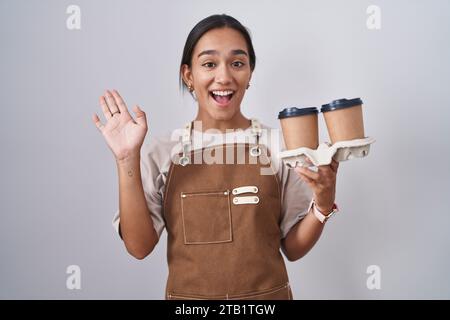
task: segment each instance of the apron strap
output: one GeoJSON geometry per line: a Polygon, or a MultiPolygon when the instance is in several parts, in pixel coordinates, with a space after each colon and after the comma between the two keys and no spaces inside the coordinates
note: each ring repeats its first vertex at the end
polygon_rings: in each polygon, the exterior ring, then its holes
{"type": "Polygon", "coordinates": [[[261,155],[261,149],[259,146],[259,141],[261,134],[262,136],[262,131],[261,126],[258,120],[253,118],[251,119],[252,125],[252,135],[256,137],[256,145],[251,148],[250,151],[250,155],[257,157],[260,155],[261,155]]]}
{"type": "Polygon", "coordinates": [[[192,122],[190,122],[185,125],[182,137],[182,143],[183,155],[179,160],[179,164],[183,166],[185,166],[190,163],[190,159],[187,155],[190,146],[191,138],[192,122]]]}

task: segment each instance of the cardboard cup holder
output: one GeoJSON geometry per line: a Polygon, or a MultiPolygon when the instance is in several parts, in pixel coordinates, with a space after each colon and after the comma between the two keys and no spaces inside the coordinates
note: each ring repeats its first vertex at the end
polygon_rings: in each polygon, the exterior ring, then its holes
{"type": "Polygon", "coordinates": [[[292,168],[297,166],[306,167],[314,166],[329,165],[333,159],[339,162],[357,158],[362,158],[368,156],[370,149],[370,145],[376,141],[374,138],[368,137],[362,139],[357,139],[337,142],[332,145],[330,143],[326,142],[320,144],[316,150],[305,147],[280,152],[280,157],[288,167],[292,168]],[[312,165],[306,161],[307,158],[314,164],[312,165]]]}

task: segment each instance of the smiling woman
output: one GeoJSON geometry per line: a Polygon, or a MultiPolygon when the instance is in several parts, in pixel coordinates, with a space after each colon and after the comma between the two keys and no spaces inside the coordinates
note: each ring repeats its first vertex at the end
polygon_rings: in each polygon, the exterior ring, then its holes
{"type": "Polygon", "coordinates": [[[166,299],[293,299],[281,249],[289,260],[297,260],[308,252],[319,238],[324,224],[315,217],[313,209],[330,207],[334,200],[337,165],[325,166],[316,173],[297,173],[288,169],[278,158],[278,151],[270,148],[269,128],[242,114],[241,103],[249,86],[256,60],[251,38],[246,28],[234,18],[226,15],[213,15],[199,22],[190,32],[185,45],[180,67],[180,86],[189,90],[198,103],[197,116],[182,128],[181,142],[170,137],[159,137],[143,148],[143,142],[147,129],[146,113],[135,106],[136,119],[132,118],[122,98],[117,91],[108,91],[99,100],[107,122],[104,126],[96,115],[93,119],[116,157],[119,177],[119,208],[112,222],[122,238],[129,253],[138,259],[142,259],[152,252],[164,228],[167,230],[167,252],[169,272],[166,288],[166,299]],[[213,159],[223,159],[223,155],[240,153],[237,161],[195,162],[196,156],[214,149],[213,159]],[[200,133],[214,130],[219,133],[209,135],[209,142],[199,138],[196,124],[200,124],[200,133]],[[174,148],[179,161],[172,157],[174,148]],[[308,184],[298,178],[303,174],[308,184]],[[225,141],[215,145],[212,141],[225,141]],[[314,202],[312,189],[308,186],[314,186],[314,202]]]}
{"type": "Polygon", "coordinates": [[[220,129],[246,127],[251,122],[241,114],[240,106],[246,90],[249,86],[256,59],[251,39],[247,29],[233,18],[225,15],[214,15],[198,23],[188,36],[182,58],[180,70],[180,84],[194,94],[199,104],[199,108],[196,120],[201,120],[205,129],[216,127],[220,120],[221,125],[220,129]]]}

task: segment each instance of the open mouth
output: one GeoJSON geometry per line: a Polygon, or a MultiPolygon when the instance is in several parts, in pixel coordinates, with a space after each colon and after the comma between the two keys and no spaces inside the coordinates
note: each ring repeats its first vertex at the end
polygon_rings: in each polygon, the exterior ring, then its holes
{"type": "Polygon", "coordinates": [[[210,94],[211,96],[219,105],[224,106],[228,104],[232,98],[234,94],[234,91],[232,90],[227,90],[219,91],[213,90],[215,91],[210,91],[210,94]]]}

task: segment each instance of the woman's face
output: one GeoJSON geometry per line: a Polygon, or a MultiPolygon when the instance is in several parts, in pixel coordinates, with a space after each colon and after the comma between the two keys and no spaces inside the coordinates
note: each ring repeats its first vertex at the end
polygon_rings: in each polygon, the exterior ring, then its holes
{"type": "Polygon", "coordinates": [[[230,120],[240,113],[240,105],[250,80],[252,73],[250,67],[248,51],[246,41],[239,31],[229,28],[221,28],[219,29],[213,29],[204,34],[199,40],[196,45],[192,57],[191,68],[184,64],[182,71],[185,83],[193,87],[198,101],[200,120],[206,120],[205,116],[217,120],[230,120]]]}

